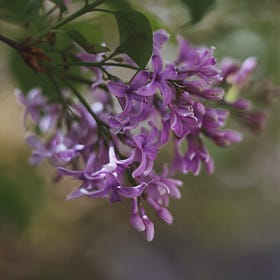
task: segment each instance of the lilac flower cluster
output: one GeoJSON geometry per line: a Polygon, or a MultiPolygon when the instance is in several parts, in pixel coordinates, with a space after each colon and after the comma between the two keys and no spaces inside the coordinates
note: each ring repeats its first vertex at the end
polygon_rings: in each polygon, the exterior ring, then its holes
{"type": "MultiPolygon", "coordinates": [[[[48,158],[58,171],[56,178],[60,179],[64,176],[70,176],[80,181],[78,188],[68,195],[68,200],[85,196],[91,198],[108,198],[112,203],[128,199],[131,203],[131,223],[139,232],[144,232],[147,240],[151,241],[154,236],[154,224],[146,212],[147,207],[151,207],[160,219],[170,225],[174,220],[168,209],[170,197],[179,199],[182,182],[173,178],[174,172],[199,174],[202,164],[210,175],[214,170],[214,162],[203,141],[205,136],[220,146],[227,146],[243,139],[239,132],[224,128],[230,111],[223,108],[232,108],[247,114],[251,108],[249,101],[237,97],[229,102],[224,96],[223,84],[234,85],[238,88],[244,87],[256,66],[256,59],[250,58],[241,65],[231,60],[224,60],[219,69],[213,56],[214,48],[193,48],[183,37],[178,37],[179,53],[174,63],[164,63],[161,52],[164,44],[168,41],[169,35],[163,30],[154,32],[154,46],[151,61],[152,70],[145,69],[137,72],[128,83],[110,74],[111,68],[90,67],[82,68],[92,72],[93,80],[87,99],[72,97],[62,92],[63,104],[54,104],[49,102],[39,89],[33,89],[25,97],[21,92],[17,92],[19,100],[25,107],[25,122],[28,115],[35,125],[33,131],[40,131],[43,138],[31,133],[26,140],[33,150],[31,161],[35,165],[48,158]],[[171,166],[164,164],[162,173],[157,172],[155,161],[160,151],[169,140],[174,144],[174,156],[171,166]],[[87,100],[88,107],[83,101],[87,100]]],[[[81,62],[100,62],[104,56],[79,53],[77,57],[81,62]]]]}

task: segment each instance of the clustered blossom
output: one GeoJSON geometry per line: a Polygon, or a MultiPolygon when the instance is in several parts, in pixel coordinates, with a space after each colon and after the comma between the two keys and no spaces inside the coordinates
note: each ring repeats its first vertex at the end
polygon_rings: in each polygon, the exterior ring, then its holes
{"type": "MultiPolygon", "coordinates": [[[[254,125],[260,120],[247,118],[252,114],[250,101],[237,96],[228,102],[223,89],[233,86],[240,90],[246,86],[257,64],[255,58],[249,58],[241,65],[230,59],[224,60],[219,68],[213,55],[214,49],[192,47],[184,38],[178,36],[179,54],[173,63],[165,63],[161,51],[170,36],[163,30],[159,30],[154,33],[154,47],[151,59],[151,70],[146,69],[136,73],[130,82],[108,76],[109,67],[104,74],[101,68],[91,66],[81,69],[92,73],[93,79],[87,98],[89,106],[84,106],[80,99],[70,98],[64,93],[64,105],[49,102],[40,89],[33,89],[25,96],[17,90],[17,97],[25,107],[25,124],[28,115],[35,124],[35,130],[45,134],[30,134],[26,140],[33,150],[31,160],[34,165],[48,158],[57,170],[56,180],[68,175],[80,181],[79,186],[68,195],[68,199],[75,199],[84,196],[91,198],[109,198],[111,203],[126,200],[131,201],[131,223],[137,231],[144,232],[147,240],[151,241],[154,236],[154,224],[146,211],[147,207],[151,207],[162,221],[168,224],[173,223],[173,218],[168,209],[170,198],[180,199],[182,182],[173,178],[175,172],[199,174],[202,164],[210,175],[214,170],[214,162],[204,142],[205,136],[219,146],[227,146],[242,140],[242,135],[238,132],[225,128],[230,111],[235,110],[242,113],[248,124],[254,125]],[[165,164],[162,173],[158,172],[155,162],[159,152],[169,140],[173,143],[174,153],[171,165],[165,164]]],[[[95,54],[78,53],[77,58],[84,62],[101,62],[105,54],[95,54]]],[[[66,6],[71,1],[64,1],[66,6]]]]}

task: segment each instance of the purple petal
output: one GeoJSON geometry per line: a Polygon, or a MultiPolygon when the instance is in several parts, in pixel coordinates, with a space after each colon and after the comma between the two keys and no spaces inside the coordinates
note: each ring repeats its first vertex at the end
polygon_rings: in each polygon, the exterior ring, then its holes
{"type": "Polygon", "coordinates": [[[80,187],[76,189],[72,192],[67,195],[67,200],[70,200],[79,198],[85,195],[80,191],[81,189],[80,187]]]}
{"type": "Polygon", "coordinates": [[[126,95],[126,91],[128,88],[128,86],[121,82],[108,82],[107,86],[108,86],[110,92],[116,96],[119,97],[124,97],[126,95]]]}
{"type": "Polygon", "coordinates": [[[157,86],[154,80],[153,79],[150,83],[145,86],[141,88],[137,91],[138,95],[147,97],[152,96],[154,95],[157,89],[157,86]]]}
{"type": "Polygon", "coordinates": [[[173,95],[173,86],[167,82],[163,81],[160,83],[158,83],[158,86],[163,96],[163,105],[166,106],[171,102],[173,95]]]}
{"type": "Polygon", "coordinates": [[[82,171],[73,170],[69,170],[65,168],[61,167],[58,167],[57,169],[59,173],[60,173],[67,176],[79,177],[79,176],[83,175],[84,172],[82,171]]]}
{"type": "Polygon", "coordinates": [[[136,168],[132,174],[133,178],[134,178],[141,175],[142,174],[143,174],[146,168],[146,157],[143,151],[141,153],[141,160],[140,164],[137,169],[136,168]]]}
{"type": "Polygon", "coordinates": [[[119,194],[123,196],[124,197],[128,198],[132,198],[140,196],[143,192],[147,185],[146,183],[142,183],[141,185],[131,187],[133,186],[128,187],[120,186],[117,189],[119,194]]]}
{"type": "Polygon", "coordinates": [[[172,224],[173,222],[173,217],[167,208],[160,208],[157,212],[157,214],[159,217],[160,218],[165,222],[168,224],[172,224]]]}
{"type": "Polygon", "coordinates": [[[149,78],[149,72],[145,71],[140,71],[133,79],[130,84],[130,87],[135,90],[136,90],[145,85],[145,84],[149,78]]]}
{"type": "Polygon", "coordinates": [[[163,66],[161,57],[158,55],[153,55],[152,58],[152,66],[154,71],[154,75],[155,75],[159,74],[162,70],[163,66]]]}
{"type": "Polygon", "coordinates": [[[138,213],[133,213],[131,216],[130,221],[133,226],[137,231],[141,232],[145,230],[145,225],[142,218],[138,213]]]}
{"type": "Polygon", "coordinates": [[[143,219],[145,226],[145,235],[148,242],[152,241],[154,237],[154,225],[152,221],[145,215],[144,217],[143,215],[143,219]]]}
{"type": "Polygon", "coordinates": [[[154,47],[153,52],[154,54],[160,52],[160,49],[161,51],[163,45],[168,41],[169,37],[169,35],[165,30],[161,29],[156,31],[155,31],[153,35],[153,41],[154,47]]]}
{"type": "Polygon", "coordinates": [[[34,135],[30,135],[32,136],[28,136],[26,140],[29,145],[35,150],[41,154],[43,154],[48,155],[49,153],[45,146],[45,145],[40,138],[34,135]]]}

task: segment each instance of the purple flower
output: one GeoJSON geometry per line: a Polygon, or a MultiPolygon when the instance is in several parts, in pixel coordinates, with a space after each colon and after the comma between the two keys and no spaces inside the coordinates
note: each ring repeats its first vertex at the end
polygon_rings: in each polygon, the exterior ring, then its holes
{"type": "Polygon", "coordinates": [[[170,127],[175,133],[180,138],[190,133],[191,129],[193,129],[196,127],[201,127],[201,123],[198,122],[198,118],[195,116],[194,109],[191,105],[187,105],[189,106],[182,106],[178,108],[176,108],[172,106],[171,108],[171,112],[170,127]]]}
{"type": "Polygon", "coordinates": [[[69,162],[77,156],[80,151],[84,149],[84,146],[73,142],[70,138],[66,137],[59,131],[57,131],[54,137],[45,145],[42,140],[38,137],[34,135],[29,136],[27,139],[27,143],[33,148],[31,160],[31,164],[39,164],[44,158],[49,158],[54,165],[58,165],[63,164],[69,162]]]}
{"type": "Polygon", "coordinates": [[[21,91],[17,90],[15,93],[21,103],[25,106],[24,119],[24,124],[26,128],[27,126],[26,122],[29,114],[32,120],[38,127],[42,132],[46,132],[52,129],[56,126],[57,120],[61,112],[61,106],[57,104],[51,105],[47,103],[47,99],[42,94],[41,89],[37,88],[33,88],[28,92],[26,96],[23,95],[21,91]]]}
{"type": "Polygon", "coordinates": [[[184,81],[182,82],[181,87],[184,91],[190,94],[195,95],[202,98],[213,100],[220,100],[222,99],[224,95],[224,91],[222,88],[216,87],[211,86],[203,80],[199,79],[200,80],[184,81]]]}
{"type": "Polygon", "coordinates": [[[154,172],[153,172],[149,175],[148,186],[145,190],[145,194],[146,194],[159,204],[165,206],[166,208],[169,204],[169,197],[175,198],[176,199],[180,199],[181,197],[180,191],[179,191],[178,187],[181,187],[183,183],[182,181],[171,178],[168,177],[169,170],[168,169],[167,165],[165,165],[163,171],[161,175],[159,175],[154,172]]]}
{"type": "Polygon", "coordinates": [[[213,55],[214,49],[216,48],[212,47],[211,49],[203,48],[192,48],[186,40],[182,37],[178,35],[179,50],[179,54],[174,64],[179,65],[178,72],[182,77],[182,79],[192,76],[198,76],[202,78],[207,82],[212,81],[219,82],[222,78],[220,74],[220,70],[217,69],[216,64],[216,60],[213,55]]]}
{"type": "Polygon", "coordinates": [[[24,96],[20,90],[15,90],[15,94],[20,102],[25,106],[24,118],[24,122],[26,125],[26,119],[29,114],[34,122],[38,123],[41,117],[40,112],[41,108],[42,108],[47,105],[47,101],[45,97],[42,96],[42,94],[41,89],[37,88],[33,88],[28,92],[26,96],[24,96]]]}
{"type": "Polygon", "coordinates": [[[139,125],[139,123],[146,120],[151,113],[152,109],[152,99],[148,98],[146,98],[141,101],[140,102],[136,100],[130,99],[127,103],[126,101],[126,105],[121,113],[115,116],[112,116],[112,115],[108,117],[108,122],[114,134],[118,134],[121,131],[129,131],[135,128],[139,125]]]}
{"type": "Polygon", "coordinates": [[[173,169],[185,173],[191,172],[195,175],[198,175],[200,171],[201,167],[201,163],[204,163],[208,174],[212,174],[214,171],[214,162],[212,158],[209,154],[206,148],[203,144],[199,138],[190,135],[185,138],[188,143],[188,149],[184,155],[181,154],[181,146],[184,140],[184,139],[178,140],[175,143],[175,156],[173,162],[173,169]]]}
{"type": "Polygon", "coordinates": [[[148,175],[151,171],[153,167],[154,161],[157,155],[157,153],[159,149],[159,142],[160,134],[158,130],[155,125],[151,122],[149,124],[152,128],[151,132],[149,133],[146,129],[142,129],[141,133],[133,137],[133,142],[132,144],[135,148],[135,154],[134,161],[138,162],[140,163],[138,167],[133,171],[132,175],[134,178],[143,174],[148,175]]]}
{"type": "Polygon", "coordinates": [[[137,197],[141,195],[147,184],[143,182],[136,186],[130,187],[122,186],[122,178],[124,172],[133,161],[134,153],[128,158],[123,160],[118,160],[116,157],[115,152],[113,147],[110,147],[109,152],[109,162],[103,165],[100,169],[96,170],[96,158],[95,154],[92,154],[88,161],[84,170],[80,171],[74,171],[68,170],[64,168],[59,168],[60,173],[64,175],[72,176],[82,181],[82,184],[73,192],[68,196],[68,200],[69,199],[77,198],[83,195],[85,195],[91,198],[106,197],[111,193],[111,202],[113,202],[121,200],[121,197],[130,198],[137,197]]]}
{"type": "Polygon", "coordinates": [[[143,100],[143,95],[139,94],[138,89],[144,86],[148,80],[149,78],[149,73],[146,71],[140,71],[131,81],[128,85],[120,81],[118,82],[108,82],[107,86],[108,86],[110,92],[114,94],[116,97],[123,98],[130,98],[135,99],[139,101],[143,100]]]}
{"type": "Polygon", "coordinates": [[[136,230],[140,232],[145,230],[145,225],[143,221],[143,219],[140,214],[139,211],[138,203],[138,199],[136,197],[132,199],[131,217],[130,218],[131,223],[134,227],[136,230]]]}
{"type": "Polygon", "coordinates": [[[168,105],[171,101],[175,93],[173,92],[175,91],[174,87],[171,83],[170,80],[176,79],[177,75],[176,71],[175,66],[171,64],[166,66],[164,70],[163,68],[163,64],[160,56],[158,55],[153,55],[152,58],[152,66],[154,71],[151,75],[151,82],[145,86],[140,89],[138,91],[140,95],[145,96],[150,96],[154,95],[157,89],[159,89],[163,96],[163,102],[164,106],[168,105]]]}
{"type": "Polygon", "coordinates": [[[141,195],[147,184],[143,183],[142,183],[137,186],[121,186],[119,181],[118,180],[114,175],[115,174],[107,173],[105,178],[104,179],[104,184],[100,184],[101,186],[97,189],[93,188],[89,190],[85,188],[80,188],[80,192],[84,195],[85,195],[91,198],[106,197],[110,194],[110,200],[113,204],[113,202],[121,201],[121,197],[129,198],[133,198],[137,197],[141,195]]]}
{"type": "Polygon", "coordinates": [[[143,207],[138,205],[138,199],[134,198],[132,201],[132,211],[130,220],[132,225],[133,225],[136,230],[141,232],[144,231],[145,235],[147,241],[152,241],[154,237],[154,226],[153,222],[149,219],[143,207]]]}
{"type": "Polygon", "coordinates": [[[221,62],[222,72],[224,76],[224,79],[230,84],[237,86],[238,88],[242,88],[247,85],[250,79],[251,75],[256,69],[257,65],[257,61],[255,57],[249,57],[239,66],[237,66],[237,64],[234,60],[228,59],[226,59],[221,62]]]}
{"type": "MultiPolygon", "coordinates": [[[[183,37],[178,37],[179,53],[173,64],[164,63],[161,50],[170,37],[163,29],[153,33],[153,51],[150,60],[152,69],[136,72],[129,82],[109,73],[110,67],[105,62],[136,64],[125,54],[111,58],[101,53],[89,54],[82,51],[75,58],[85,62],[93,62],[92,66],[80,68],[84,72],[94,73],[94,81],[90,88],[79,94],[72,89],[74,98],[70,95],[66,97],[63,92],[64,104],[59,104],[59,99],[51,102],[37,87],[24,95],[18,90],[16,94],[21,103],[25,106],[24,121],[29,117],[36,124],[31,127],[35,133],[27,138],[27,142],[33,148],[31,162],[35,164],[39,163],[44,159],[48,159],[57,171],[56,180],[68,175],[79,182],[75,190],[68,195],[67,199],[73,199],[85,196],[89,198],[108,198],[111,203],[126,200],[132,202],[130,221],[136,230],[144,233],[147,240],[151,241],[154,237],[154,224],[147,214],[150,207],[161,220],[168,224],[173,223],[173,217],[168,208],[171,197],[179,200],[182,182],[173,178],[174,171],[198,175],[203,164],[208,174],[214,172],[214,162],[207,149],[204,140],[205,136],[219,146],[227,146],[242,140],[242,136],[239,132],[225,128],[230,111],[235,113],[242,123],[255,130],[264,126],[265,114],[251,110],[252,103],[239,95],[248,83],[257,65],[256,58],[249,58],[241,64],[229,59],[222,61],[221,70],[217,67],[213,48],[193,48],[183,37]],[[158,174],[154,167],[157,156],[165,143],[174,143],[174,157],[170,169],[165,165],[162,173],[158,174]],[[229,89],[224,99],[224,87],[229,89]]],[[[69,6],[72,1],[64,1],[65,6],[69,6]]]]}
{"type": "MultiPolygon", "coordinates": [[[[94,73],[95,81],[91,86],[92,89],[94,89],[100,85],[103,81],[103,75],[102,70],[98,67],[90,66],[92,67],[82,67],[82,70],[85,72],[91,71],[94,73]]],[[[86,62],[101,62],[103,54],[102,53],[94,54],[89,54],[85,52],[80,52],[77,56],[81,61],[86,62]]]]}
{"type": "Polygon", "coordinates": [[[169,35],[165,30],[161,29],[156,31],[153,33],[153,54],[158,56],[163,46],[169,39],[169,35]]]}
{"type": "Polygon", "coordinates": [[[109,123],[112,128],[115,128],[114,132],[117,133],[122,130],[129,130],[137,127],[139,123],[147,118],[151,111],[151,98],[146,97],[139,94],[138,89],[144,86],[147,81],[149,77],[149,73],[146,71],[141,71],[133,78],[129,85],[122,82],[109,82],[108,87],[111,93],[112,93],[117,97],[120,104],[122,108],[122,112],[118,115],[109,117],[109,123]]]}

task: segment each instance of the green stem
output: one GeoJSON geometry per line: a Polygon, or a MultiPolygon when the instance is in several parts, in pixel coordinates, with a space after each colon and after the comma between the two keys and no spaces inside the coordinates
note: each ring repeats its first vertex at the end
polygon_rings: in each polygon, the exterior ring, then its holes
{"type": "Polygon", "coordinates": [[[63,73],[63,75],[65,78],[74,82],[76,82],[88,85],[89,86],[90,86],[95,82],[88,79],[78,76],[67,73],[63,73]]]}
{"type": "Polygon", "coordinates": [[[61,64],[53,65],[58,67],[73,66],[79,66],[96,67],[101,68],[105,66],[110,66],[121,67],[130,69],[134,70],[138,70],[138,68],[129,64],[110,63],[109,63],[97,62],[70,62],[65,64],[61,64]]]}
{"type": "Polygon", "coordinates": [[[58,97],[62,104],[64,111],[67,112],[67,105],[62,94],[60,89],[52,74],[50,73],[48,73],[49,78],[51,81],[56,91],[58,97]]]}
{"type": "Polygon", "coordinates": [[[67,80],[62,77],[65,83],[75,95],[87,110],[94,119],[97,125],[98,130],[103,136],[107,138],[109,134],[107,124],[106,124],[102,122],[91,108],[87,101],[67,80]]]}
{"type": "Polygon", "coordinates": [[[39,39],[43,37],[48,34],[51,30],[60,28],[62,26],[72,21],[86,13],[94,11],[95,8],[107,0],[97,0],[96,2],[89,4],[86,1],[86,3],[82,8],[65,18],[59,21],[54,25],[52,27],[45,30],[38,34],[35,39],[39,39]]]}

